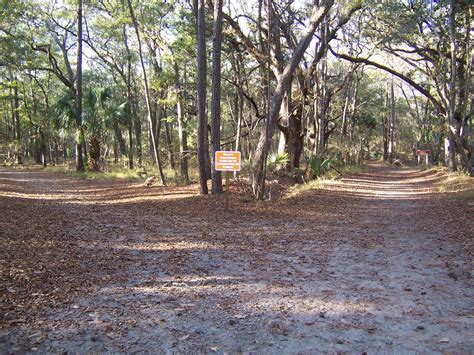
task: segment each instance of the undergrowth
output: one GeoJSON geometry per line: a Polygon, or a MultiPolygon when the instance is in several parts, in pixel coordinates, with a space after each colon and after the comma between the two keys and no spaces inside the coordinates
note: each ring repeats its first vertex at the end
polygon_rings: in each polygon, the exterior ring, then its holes
{"type": "Polygon", "coordinates": [[[45,171],[53,173],[65,173],[71,176],[79,178],[90,179],[111,179],[134,180],[141,180],[137,169],[130,169],[115,165],[110,165],[102,172],[95,172],[88,170],[81,172],[77,172],[74,166],[68,165],[59,165],[57,166],[49,166],[45,168],[45,171]]]}
{"type": "Polygon", "coordinates": [[[467,175],[463,173],[458,172],[454,173],[451,172],[447,174],[446,178],[441,181],[438,185],[439,192],[446,193],[455,193],[456,197],[470,202],[474,202],[474,178],[467,175]]]}
{"type": "Polygon", "coordinates": [[[315,179],[308,181],[302,184],[297,184],[290,188],[288,192],[285,196],[285,198],[291,198],[315,189],[322,189],[326,186],[332,183],[343,176],[360,173],[363,172],[364,168],[363,166],[345,166],[337,169],[337,171],[333,169],[328,170],[327,172],[315,179]]]}
{"type": "MultiPolygon", "coordinates": [[[[141,167],[135,167],[134,170],[119,164],[107,164],[102,172],[93,172],[87,169],[83,172],[77,172],[73,163],[54,166],[49,166],[45,168],[45,171],[52,173],[64,173],[74,177],[86,179],[96,179],[100,180],[105,179],[117,179],[133,181],[145,181],[146,178],[152,176],[158,176],[159,174],[155,166],[147,164],[141,167]]],[[[184,180],[183,182],[179,175],[179,171],[177,174],[169,167],[163,169],[167,185],[185,185],[184,180]]],[[[197,175],[197,170],[192,167],[189,167],[189,172],[190,180],[193,181],[197,175]]]]}

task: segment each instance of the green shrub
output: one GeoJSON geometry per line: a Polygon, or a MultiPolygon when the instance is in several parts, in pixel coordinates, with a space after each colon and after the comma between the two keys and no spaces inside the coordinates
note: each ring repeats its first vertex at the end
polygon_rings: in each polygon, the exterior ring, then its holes
{"type": "Polygon", "coordinates": [[[316,178],[327,172],[332,167],[338,163],[337,159],[333,157],[330,157],[322,159],[321,158],[314,155],[312,155],[309,159],[309,167],[311,171],[312,178],[316,178]]]}
{"type": "Polygon", "coordinates": [[[270,155],[267,159],[267,162],[266,167],[267,171],[272,172],[282,169],[288,163],[289,159],[288,153],[282,152],[284,153],[274,153],[270,155]]]}

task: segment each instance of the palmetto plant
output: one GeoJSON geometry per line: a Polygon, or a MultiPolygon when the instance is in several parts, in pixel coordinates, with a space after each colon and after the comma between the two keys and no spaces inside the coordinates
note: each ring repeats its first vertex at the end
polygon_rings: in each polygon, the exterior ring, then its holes
{"type": "MultiPolygon", "coordinates": [[[[289,158],[287,153],[273,153],[267,158],[267,162],[266,167],[267,171],[273,172],[280,169],[284,167],[288,161],[289,158]]],[[[253,167],[252,164],[255,162],[250,159],[247,159],[243,160],[241,165],[242,169],[243,172],[250,173],[253,167]]]]}
{"type": "Polygon", "coordinates": [[[129,106],[127,102],[124,102],[119,104],[115,104],[110,100],[106,102],[104,107],[105,113],[104,124],[107,129],[112,129],[115,122],[120,126],[126,127],[128,123],[130,112],[129,106]]]}
{"type": "MultiPolygon", "coordinates": [[[[90,88],[85,90],[83,97],[83,111],[82,118],[83,124],[87,130],[91,135],[100,137],[109,120],[117,117],[117,111],[121,105],[115,107],[112,101],[112,91],[108,88],[90,88]]],[[[53,123],[55,128],[60,129],[68,129],[74,127],[76,115],[75,102],[75,98],[71,92],[68,90],[62,93],[58,98],[54,107],[54,116],[53,123]]]]}
{"type": "Polygon", "coordinates": [[[333,157],[321,158],[317,156],[313,155],[311,155],[309,159],[309,167],[313,178],[316,178],[321,175],[328,171],[331,167],[337,163],[337,159],[333,157]]]}
{"type": "MultiPolygon", "coordinates": [[[[111,88],[89,88],[85,90],[83,97],[83,115],[82,120],[85,133],[89,135],[88,148],[89,159],[88,163],[89,167],[92,171],[98,171],[100,155],[101,155],[101,138],[105,130],[112,128],[115,121],[120,125],[126,124],[128,109],[126,103],[115,104],[113,100],[111,88]]],[[[59,97],[54,107],[54,113],[53,126],[57,129],[63,129],[67,130],[75,127],[76,110],[75,109],[75,99],[73,95],[70,91],[64,91],[59,97]]]]}
{"type": "Polygon", "coordinates": [[[275,171],[280,169],[284,167],[287,163],[289,159],[288,153],[283,152],[285,153],[274,153],[270,155],[267,159],[267,166],[266,164],[267,171],[275,171]]]}
{"type": "Polygon", "coordinates": [[[55,129],[65,129],[67,130],[72,128],[75,126],[76,112],[75,102],[74,95],[68,90],[62,93],[58,98],[54,106],[54,113],[52,122],[55,129]]]}
{"type": "Polygon", "coordinates": [[[92,88],[85,91],[84,96],[84,105],[83,120],[88,129],[88,130],[93,137],[101,137],[103,131],[107,126],[107,122],[110,117],[109,112],[112,105],[112,93],[110,88],[92,88]]]}
{"type": "Polygon", "coordinates": [[[98,172],[100,169],[100,165],[101,143],[99,139],[95,136],[93,136],[89,141],[89,156],[88,165],[90,170],[93,171],[98,172]]]}

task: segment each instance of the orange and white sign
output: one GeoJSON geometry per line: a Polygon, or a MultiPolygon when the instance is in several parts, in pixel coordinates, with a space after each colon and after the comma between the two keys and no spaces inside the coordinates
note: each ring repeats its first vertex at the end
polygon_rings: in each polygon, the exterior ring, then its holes
{"type": "Polygon", "coordinates": [[[431,151],[429,150],[416,150],[416,155],[421,156],[430,155],[431,153],[431,151]]]}
{"type": "Polygon", "coordinates": [[[241,152],[237,151],[215,151],[215,170],[220,171],[241,171],[241,152]]]}

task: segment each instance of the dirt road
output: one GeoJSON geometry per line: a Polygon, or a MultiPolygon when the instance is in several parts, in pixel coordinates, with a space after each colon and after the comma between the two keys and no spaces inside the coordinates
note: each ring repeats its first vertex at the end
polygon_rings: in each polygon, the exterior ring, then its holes
{"type": "Polygon", "coordinates": [[[328,185],[324,190],[312,190],[297,198],[290,198],[258,206],[244,197],[234,198],[230,212],[222,211],[223,199],[197,195],[195,186],[183,188],[145,188],[136,183],[82,180],[36,171],[0,169],[0,353],[33,351],[44,352],[274,353],[359,352],[439,352],[474,353],[473,210],[473,205],[435,192],[436,175],[412,170],[391,170],[374,164],[366,173],[348,177],[328,185]]]}

